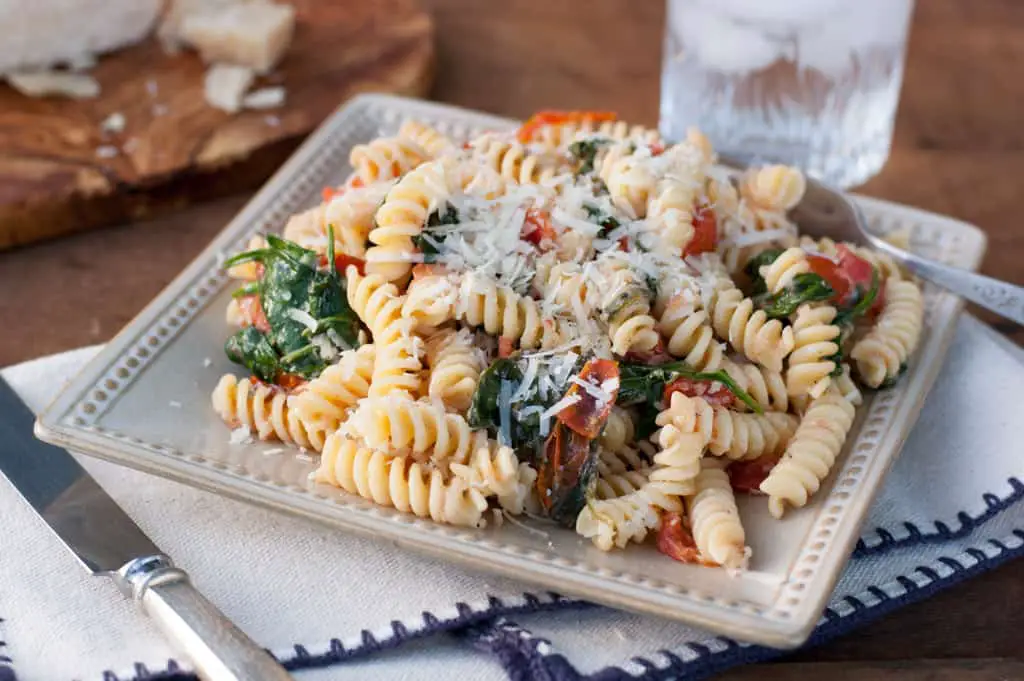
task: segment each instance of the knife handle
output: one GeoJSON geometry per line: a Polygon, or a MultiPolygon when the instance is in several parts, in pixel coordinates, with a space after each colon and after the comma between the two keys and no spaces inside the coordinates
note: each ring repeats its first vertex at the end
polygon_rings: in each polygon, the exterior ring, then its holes
{"type": "Polygon", "coordinates": [[[113,575],[123,592],[141,604],[142,608],[156,623],[166,636],[177,644],[193,663],[197,674],[206,681],[292,681],[291,677],[278,662],[237,627],[193,586],[187,573],[176,567],[165,555],[135,559],[113,575]]]}

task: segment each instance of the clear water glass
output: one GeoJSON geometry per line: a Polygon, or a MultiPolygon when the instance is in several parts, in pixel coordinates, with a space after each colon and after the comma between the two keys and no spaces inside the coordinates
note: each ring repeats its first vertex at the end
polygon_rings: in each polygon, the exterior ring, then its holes
{"type": "Polygon", "coordinates": [[[687,126],[699,126],[719,151],[750,161],[770,161],[799,166],[812,176],[840,187],[856,186],[876,174],[883,167],[890,150],[913,0],[668,0],[660,112],[660,130],[669,139],[683,139],[687,126]]]}

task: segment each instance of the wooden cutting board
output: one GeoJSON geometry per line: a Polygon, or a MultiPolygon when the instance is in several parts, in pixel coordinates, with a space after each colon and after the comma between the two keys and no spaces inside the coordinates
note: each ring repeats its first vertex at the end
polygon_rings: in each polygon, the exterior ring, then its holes
{"type": "Polygon", "coordinates": [[[325,117],[352,94],[373,91],[425,96],[430,86],[434,68],[433,23],[415,0],[293,0],[298,18],[294,42],[276,71],[253,85],[283,85],[287,90],[287,103],[278,109],[227,114],[207,105],[203,96],[204,63],[191,51],[168,57],[155,40],[102,58],[92,72],[102,86],[102,94],[93,100],[32,99],[0,84],[0,249],[90,228],[146,218],[163,211],[258,186],[325,117]],[[103,133],[100,123],[116,112],[127,119],[123,133],[103,133]]]}

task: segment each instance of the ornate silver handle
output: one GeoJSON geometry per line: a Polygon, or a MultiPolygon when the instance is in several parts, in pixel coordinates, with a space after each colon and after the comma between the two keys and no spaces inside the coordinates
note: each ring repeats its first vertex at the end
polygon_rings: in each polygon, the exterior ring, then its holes
{"type": "Polygon", "coordinates": [[[112,576],[124,593],[140,603],[143,609],[170,639],[177,643],[194,664],[198,675],[206,681],[292,681],[291,677],[278,662],[229,620],[192,585],[187,574],[164,556],[152,556],[133,560],[112,576]]]}
{"type": "Polygon", "coordinates": [[[880,239],[872,238],[873,245],[893,256],[915,274],[991,311],[1024,326],[1024,288],[1013,284],[938,263],[899,249],[880,239]]]}

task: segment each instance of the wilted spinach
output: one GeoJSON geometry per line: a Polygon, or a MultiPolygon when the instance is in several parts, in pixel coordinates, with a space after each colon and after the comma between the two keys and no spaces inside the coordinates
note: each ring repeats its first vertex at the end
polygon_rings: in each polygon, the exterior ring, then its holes
{"type": "MultiPolygon", "coordinates": [[[[229,340],[225,348],[230,359],[247,367],[263,380],[271,381],[279,373],[296,374],[306,378],[316,377],[327,363],[310,339],[315,334],[323,333],[345,348],[359,347],[360,320],[347,303],[344,281],[334,265],[334,249],[333,228],[329,228],[326,267],[321,268],[317,253],[274,235],[267,235],[267,247],[238,254],[225,262],[225,268],[247,262],[257,262],[263,265],[263,274],[255,289],[270,329],[266,334],[254,329],[244,329],[229,340]],[[315,321],[316,328],[312,329],[296,317],[309,316],[315,321]]],[[[253,287],[245,286],[236,294],[249,295],[253,287]]]]}
{"type": "Polygon", "coordinates": [[[754,297],[754,301],[765,313],[768,317],[774,319],[787,317],[795,312],[803,303],[828,300],[834,297],[835,292],[825,279],[816,274],[808,272],[796,275],[790,285],[776,295],[765,293],[754,297]]]}
{"type": "Polygon", "coordinates": [[[448,203],[443,213],[440,208],[431,213],[422,232],[413,237],[413,245],[423,253],[425,263],[431,263],[436,262],[436,257],[440,252],[439,246],[443,244],[448,235],[445,226],[458,224],[460,220],[456,208],[448,203]]]}
{"type": "Polygon", "coordinates": [[[783,250],[778,248],[766,250],[752,257],[744,267],[744,271],[748,276],[752,282],[752,286],[749,295],[754,296],[764,294],[767,290],[764,278],[760,275],[760,268],[764,266],[771,265],[781,254],[783,250]]]}
{"type": "Polygon", "coordinates": [[[573,142],[569,147],[570,154],[576,159],[577,162],[574,173],[578,175],[590,173],[594,170],[596,158],[597,154],[601,148],[609,144],[609,139],[591,138],[573,142]]]}

